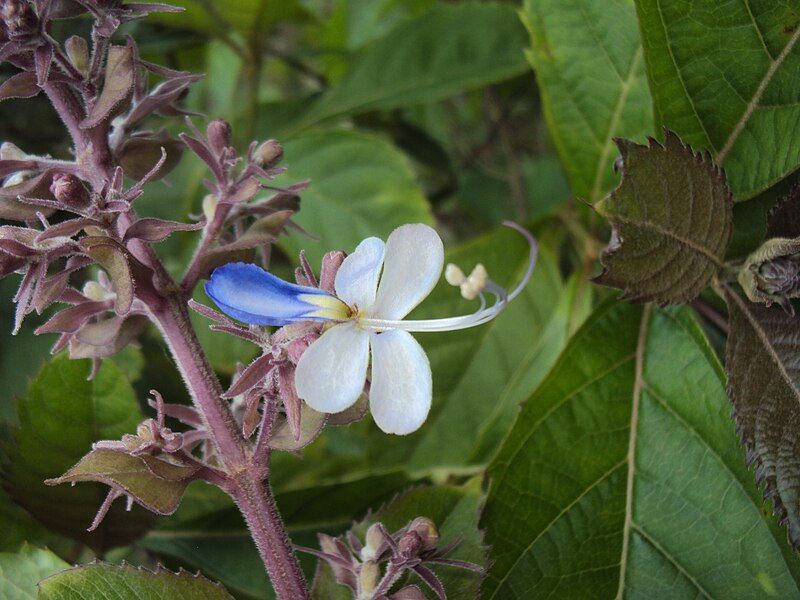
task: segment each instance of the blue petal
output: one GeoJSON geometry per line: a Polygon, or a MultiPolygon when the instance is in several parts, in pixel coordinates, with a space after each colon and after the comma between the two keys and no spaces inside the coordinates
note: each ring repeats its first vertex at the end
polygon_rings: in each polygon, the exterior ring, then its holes
{"type": "Polygon", "coordinates": [[[223,312],[233,318],[246,323],[257,325],[279,326],[298,321],[309,320],[331,320],[330,317],[320,316],[320,305],[309,302],[318,298],[323,302],[339,302],[335,297],[319,289],[289,283],[275,276],[254,264],[240,263],[231,263],[215,269],[205,287],[205,291],[223,312]]]}

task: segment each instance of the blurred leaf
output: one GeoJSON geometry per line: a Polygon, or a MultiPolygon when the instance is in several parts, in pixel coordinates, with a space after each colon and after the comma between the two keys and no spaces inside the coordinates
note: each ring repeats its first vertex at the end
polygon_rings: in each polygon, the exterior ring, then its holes
{"type": "Polygon", "coordinates": [[[69,567],[70,565],[48,550],[38,549],[32,546],[25,545],[17,553],[4,552],[0,553],[0,596],[5,600],[35,600],[38,596],[37,584],[42,579],[69,567]]]}
{"type": "Polygon", "coordinates": [[[621,185],[608,196],[594,206],[595,210],[609,220],[612,226],[611,240],[600,256],[603,270],[593,281],[624,290],[624,299],[632,301],[655,301],[663,305],[689,302],[697,297],[721,268],[730,238],[733,202],[724,174],[707,156],[696,154],[673,133],[667,130],[664,144],[651,139],[648,146],[636,144],[628,140],[616,140],[623,160],[621,185]]]}
{"type": "MultiPolygon", "coordinates": [[[[233,592],[252,598],[272,597],[272,591],[263,569],[263,565],[238,510],[223,498],[209,503],[206,511],[198,510],[197,492],[204,488],[188,489],[186,503],[181,505],[174,517],[162,519],[160,526],[141,541],[139,545],[161,556],[174,558],[187,567],[198,568],[211,577],[217,578],[233,592]],[[194,515],[186,520],[182,515],[188,510],[194,515]]],[[[370,476],[348,482],[327,484],[320,482],[309,487],[278,493],[277,500],[281,513],[295,544],[315,545],[315,532],[321,531],[336,535],[351,523],[353,518],[386,501],[410,484],[410,480],[398,471],[370,476]]],[[[304,556],[306,571],[312,571],[314,561],[304,556]]]]}
{"type": "Polygon", "coordinates": [[[436,5],[435,0],[348,0],[345,4],[347,15],[347,47],[351,50],[355,50],[385,35],[401,22],[413,16],[420,16],[436,5]]]}
{"type": "Polygon", "coordinates": [[[549,376],[527,403],[490,469],[491,484],[483,520],[494,563],[484,589],[484,598],[575,597],[766,597],[796,597],[800,592],[800,566],[780,531],[761,511],[760,496],[745,465],[730,423],[721,367],[688,309],[664,311],[612,301],[602,305],[573,338],[549,376]]]}
{"type": "Polygon", "coordinates": [[[596,202],[613,186],[616,179],[611,167],[616,157],[613,137],[640,138],[653,131],[653,118],[634,6],[629,0],[607,0],[603,2],[584,0],[565,2],[558,0],[526,0],[522,18],[529,30],[532,46],[528,58],[536,74],[550,131],[570,180],[573,194],[596,202]]]}
{"type": "Polygon", "coordinates": [[[128,565],[119,566],[102,563],[95,563],[73,568],[47,578],[40,583],[39,600],[94,600],[98,598],[109,600],[172,598],[184,600],[232,600],[232,596],[219,584],[211,582],[199,574],[193,575],[185,571],[175,573],[159,568],[154,572],[128,565]]]}
{"type": "MultiPolygon", "coordinates": [[[[368,527],[377,522],[382,522],[390,533],[399,529],[417,517],[423,516],[432,520],[438,528],[442,547],[459,536],[464,539],[448,558],[467,561],[483,566],[487,565],[486,549],[483,542],[483,531],[477,527],[485,497],[480,488],[480,481],[474,480],[461,487],[449,485],[422,487],[411,490],[395,499],[387,505],[372,513],[352,529],[358,538],[363,541],[368,527]]],[[[431,566],[442,582],[449,598],[478,598],[482,576],[471,571],[445,566],[431,566]]],[[[404,582],[420,584],[429,598],[436,598],[416,576],[411,576],[404,582]]]]}
{"type": "Polygon", "coordinates": [[[754,464],[757,484],[763,484],[764,497],[772,500],[774,509],[782,523],[786,525],[790,543],[797,549],[800,545],[800,497],[798,493],[798,462],[800,458],[798,426],[800,422],[800,372],[797,365],[797,356],[800,345],[800,328],[796,319],[777,307],[769,308],[748,302],[729,289],[726,294],[731,326],[726,353],[726,369],[729,379],[729,393],[734,407],[734,419],[747,453],[748,464],[754,464]]]}
{"type": "Polygon", "coordinates": [[[303,127],[328,119],[377,110],[385,110],[436,101],[460,92],[508,79],[525,71],[525,62],[521,51],[525,44],[525,34],[512,8],[501,4],[468,2],[456,5],[439,5],[417,18],[404,21],[386,35],[365,46],[353,60],[352,65],[341,81],[327,91],[296,126],[303,127]]]}
{"type": "Polygon", "coordinates": [[[52,549],[54,548],[60,552],[71,548],[74,544],[70,541],[46,529],[42,524],[38,523],[27,513],[12,501],[4,490],[0,487],[0,531],[4,532],[0,539],[0,552],[17,552],[26,542],[40,546],[46,546],[52,549]]]}
{"type": "Polygon", "coordinates": [[[329,250],[340,249],[351,252],[362,239],[373,235],[385,239],[392,230],[402,224],[418,222],[432,224],[433,221],[427,201],[418,187],[407,158],[390,144],[375,136],[356,132],[331,130],[305,134],[288,140],[284,146],[284,163],[288,168],[288,175],[279,178],[279,185],[310,179],[311,186],[302,193],[302,209],[294,220],[312,234],[320,238],[319,242],[314,242],[296,232],[279,240],[278,244],[294,259],[301,248],[305,249],[313,266],[318,269],[323,255],[329,250]]]}
{"type": "Polygon", "coordinates": [[[636,0],[657,121],[674,130],[696,148],[710,151],[718,164],[725,168],[736,200],[751,198],[795,170],[800,162],[800,138],[796,134],[796,124],[800,116],[800,80],[796,77],[800,64],[800,12],[795,2],[768,2],[753,0],[719,3],[708,0],[688,4],[683,0],[636,0]]]}
{"type": "Polygon", "coordinates": [[[47,487],[42,481],[62,474],[81,459],[95,441],[101,439],[118,439],[125,433],[133,432],[143,418],[134,393],[123,372],[113,362],[105,361],[95,379],[87,382],[90,366],[89,360],[70,361],[65,355],[59,355],[46,365],[31,383],[27,397],[18,401],[19,426],[15,431],[4,460],[4,485],[13,499],[52,530],[69,536],[99,550],[128,543],[144,534],[154,520],[154,516],[138,507],[128,513],[122,501],[114,504],[100,527],[92,534],[86,531],[108,491],[106,485],[88,484],[77,487],[47,487]]]}

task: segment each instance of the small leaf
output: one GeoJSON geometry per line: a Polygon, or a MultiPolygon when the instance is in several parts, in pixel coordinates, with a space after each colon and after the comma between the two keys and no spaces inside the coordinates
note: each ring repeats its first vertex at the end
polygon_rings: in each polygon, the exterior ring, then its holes
{"type": "Polygon", "coordinates": [[[118,111],[122,103],[127,100],[132,92],[134,83],[134,66],[132,49],[128,46],[110,46],[108,50],[103,89],[99,97],[86,118],[81,123],[82,128],[93,128],[102,121],[114,116],[118,111]]]}
{"type": "Polygon", "coordinates": [[[161,179],[172,171],[180,161],[183,151],[183,144],[177,140],[173,139],[164,129],[156,133],[145,132],[135,134],[126,139],[118,150],[120,163],[126,176],[138,180],[144,177],[157,165],[162,156],[162,149],[166,154],[166,158],[156,173],[151,176],[150,181],[161,179]]]}
{"type": "Polygon", "coordinates": [[[36,74],[32,72],[23,72],[12,76],[5,80],[0,86],[0,101],[13,98],[29,98],[37,95],[41,90],[36,81],[36,74]]]}
{"type": "Polygon", "coordinates": [[[325,424],[328,414],[317,412],[304,403],[302,403],[300,413],[300,423],[299,438],[296,439],[291,426],[288,420],[282,420],[277,426],[272,436],[269,441],[269,447],[274,449],[286,451],[296,451],[301,449],[316,439],[325,424]]]}
{"type": "Polygon", "coordinates": [[[86,484],[75,487],[47,487],[43,481],[61,474],[77,462],[97,439],[118,439],[124,434],[132,432],[143,419],[135,394],[120,368],[110,361],[104,362],[93,381],[86,380],[91,368],[90,361],[70,360],[64,355],[59,355],[46,364],[31,383],[27,395],[17,403],[19,426],[12,431],[12,440],[4,450],[3,465],[3,485],[13,500],[50,529],[81,541],[98,550],[125,544],[145,534],[155,517],[138,506],[127,512],[123,502],[114,504],[97,531],[92,534],[86,531],[108,491],[104,484],[86,484]]]}
{"type": "Polygon", "coordinates": [[[102,563],[94,563],[76,567],[44,579],[39,585],[39,600],[93,600],[100,598],[107,600],[127,600],[131,598],[150,599],[158,598],[188,600],[232,600],[232,596],[219,584],[210,581],[199,574],[193,575],[181,569],[177,574],[159,567],[154,572],[124,564],[119,566],[102,563]]]}
{"type": "Polygon", "coordinates": [[[800,497],[798,493],[800,466],[800,368],[797,362],[797,356],[800,349],[800,322],[777,307],[769,308],[747,302],[731,290],[725,290],[730,318],[730,333],[727,344],[725,368],[729,378],[728,391],[733,404],[734,420],[746,452],[748,464],[755,465],[756,482],[763,486],[764,498],[772,501],[774,510],[782,523],[787,526],[789,540],[795,549],[800,548],[800,497]]]}
{"type": "Polygon", "coordinates": [[[140,239],[151,242],[156,242],[164,240],[176,231],[195,231],[203,228],[204,223],[186,224],[177,222],[151,218],[141,218],[125,231],[123,242],[133,239],[140,239]]]}
{"type": "Polygon", "coordinates": [[[610,221],[612,226],[611,241],[600,257],[604,271],[594,280],[598,283],[622,289],[625,293],[623,298],[633,302],[655,301],[662,305],[690,302],[706,287],[722,264],[731,234],[732,212],[732,198],[723,174],[708,157],[696,154],[673,133],[668,131],[663,145],[651,139],[648,147],[625,140],[616,140],[623,160],[622,182],[609,196],[595,205],[595,209],[610,221]]]}
{"type": "Polygon", "coordinates": [[[94,449],[85,456],[62,476],[44,481],[49,485],[91,481],[102,482],[116,489],[121,488],[147,509],[162,515],[170,514],[175,511],[186,488],[197,469],[193,467],[177,465],[149,456],[138,457],[122,452],[106,449],[94,449]]]}
{"type": "Polygon", "coordinates": [[[37,600],[37,585],[40,580],[68,568],[70,565],[48,550],[39,549],[25,544],[17,553],[4,552],[0,554],[0,596],[5,600],[37,600]]]}
{"type": "Polygon", "coordinates": [[[130,310],[134,295],[134,284],[128,257],[127,250],[112,239],[100,236],[88,236],[81,239],[80,243],[85,252],[100,264],[110,277],[113,283],[116,294],[115,309],[118,315],[126,315],[130,310]]]}

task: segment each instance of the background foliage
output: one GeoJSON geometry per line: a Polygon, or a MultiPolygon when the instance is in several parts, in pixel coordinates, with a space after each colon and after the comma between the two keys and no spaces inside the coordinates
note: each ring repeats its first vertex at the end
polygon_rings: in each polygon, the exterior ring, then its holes
{"type": "MultiPolygon", "coordinates": [[[[767,229],[766,211],[791,187],[800,158],[800,4],[794,0],[535,0],[500,2],[416,0],[181,0],[185,14],[157,16],[127,25],[145,58],[207,75],[184,100],[193,111],[232,122],[239,144],[278,137],[286,149],[281,185],[311,180],[296,220],[317,239],[293,232],[273,249],[272,269],[288,278],[303,247],[314,266],[329,248],[351,250],[364,236],[385,234],[406,221],[435,224],[447,243],[447,260],[468,269],[480,261],[500,285],[514,284],[524,271],[526,246],[514,233],[497,227],[504,218],[524,223],[536,233],[542,249],[532,284],[497,320],[476,330],[419,336],[434,368],[434,404],[422,430],[404,438],[385,436],[369,420],[329,430],[299,456],[280,455],[271,477],[294,542],[314,547],[317,531],[338,535],[351,527],[360,535],[379,518],[392,530],[422,513],[435,519],[446,539],[464,533],[459,557],[491,565],[485,580],[444,568],[441,575],[453,597],[516,598],[553,597],[800,597],[800,564],[771,510],[776,507],[796,543],[800,522],[797,493],[797,324],[777,308],[753,307],[730,288],[732,361],[755,360],[777,383],[767,390],[753,374],[734,372],[737,435],[725,391],[722,350],[728,330],[725,304],[709,292],[726,258],[741,259],[760,244],[767,229]],[[611,231],[605,218],[623,233],[624,251],[603,254],[604,280],[636,300],[691,304],[699,310],[630,305],[588,279],[602,271],[598,259],[611,231]],[[673,131],[672,144],[643,146],[648,135],[664,140],[663,125],[673,131]],[[766,504],[747,465],[753,462],[770,499],[766,504]]],[[[47,355],[52,339],[33,336],[34,318],[12,339],[14,278],[0,282],[0,413],[4,491],[0,491],[0,596],[34,599],[37,582],[78,562],[107,561],[43,580],[39,598],[93,597],[92,586],[149,590],[189,598],[265,598],[272,592],[240,516],[224,493],[198,482],[188,487],[178,512],[163,519],[117,506],[97,532],[84,531],[103,495],[99,486],[47,488],[41,481],[67,471],[98,438],[118,438],[141,422],[146,392],[157,387],[171,403],[186,401],[182,384],[155,333],[104,366],[95,382],[86,382],[89,365],[47,355]],[[158,564],[201,571],[205,578],[154,570],[158,564]]],[[[43,99],[0,103],[0,136],[31,152],[59,153],[67,144],[43,99]]],[[[204,166],[187,152],[178,168],[136,203],[143,215],[177,220],[200,211],[204,166]]],[[[227,379],[256,352],[244,342],[208,331],[198,318],[203,343],[218,374],[227,379]]],[[[414,314],[420,317],[449,316],[473,308],[443,283],[414,314]]],[[[192,254],[193,233],[179,233],[158,247],[170,271],[179,272],[192,254]]],[[[336,597],[330,574],[321,566],[313,592],[320,598],[336,597]]],[[[59,37],[86,27],[81,20],[60,22],[59,37]]],[[[302,564],[310,580],[317,562],[305,556],[302,564]]]]}

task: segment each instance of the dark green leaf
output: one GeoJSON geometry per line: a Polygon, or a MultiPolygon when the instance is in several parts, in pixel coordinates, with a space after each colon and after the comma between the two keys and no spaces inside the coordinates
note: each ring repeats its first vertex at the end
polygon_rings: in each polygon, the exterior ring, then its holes
{"type": "Polygon", "coordinates": [[[19,424],[4,461],[4,484],[12,498],[48,527],[99,549],[125,544],[143,535],[153,522],[153,516],[138,507],[128,513],[121,501],[114,505],[97,531],[89,534],[86,530],[108,491],[106,485],[90,484],[75,487],[48,487],[42,481],[62,474],[81,459],[97,439],[119,439],[123,434],[133,432],[143,417],[133,391],[121,369],[111,362],[105,361],[94,381],[86,381],[90,370],[89,361],[70,361],[65,355],[59,355],[46,365],[31,383],[27,397],[18,402],[19,424]]]}
{"type": "Polygon", "coordinates": [[[408,160],[390,144],[375,136],[347,131],[324,131],[306,134],[288,141],[284,145],[285,164],[289,167],[288,177],[278,180],[285,184],[289,178],[294,182],[309,179],[312,185],[302,193],[302,209],[294,219],[312,234],[320,238],[320,242],[313,242],[306,237],[295,233],[288,237],[282,237],[278,243],[294,256],[301,248],[305,248],[312,265],[318,269],[322,257],[327,251],[340,249],[351,252],[362,239],[371,236],[386,238],[393,229],[401,224],[419,222],[433,224],[428,203],[417,185],[408,160]]]}
{"type": "Polygon", "coordinates": [[[599,308],[572,340],[547,379],[530,398],[490,469],[491,484],[483,521],[495,563],[484,587],[484,599],[552,597],[724,598],[799,596],[800,567],[777,526],[761,514],[761,501],[734,437],[721,367],[688,309],[660,310],[611,301],[599,308]]]}
{"type": "Polygon", "coordinates": [[[154,572],[128,565],[117,566],[101,563],[94,563],[88,565],[76,567],[44,579],[39,585],[39,600],[95,600],[99,598],[106,600],[128,600],[132,598],[149,599],[214,600],[232,600],[232,596],[219,584],[211,582],[200,575],[193,575],[185,571],[175,573],[159,568],[154,572]]]}
{"type": "Polygon", "coordinates": [[[608,0],[601,2],[582,0],[567,2],[560,0],[526,0],[522,18],[530,33],[532,45],[528,58],[536,73],[544,104],[544,113],[557,148],[570,180],[574,194],[596,202],[614,185],[615,179],[611,167],[616,157],[613,137],[641,138],[653,131],[653,119],[634,7],[628,0],[608,0]]]}
{"type": "Polygon", "coordinates": [[[327,119],[377,110],[384,110],[436,101],[461,92],[513,77],[523,72],[526,67],[522,50],[525,45],[525,33],[511,6],[489,2],[483,3],[467,2],[459,5],[440,5],[417,18],[403,22],[386,35],[365,46],[356,57],[346,75],[323,96],[295,126],[304,127],[327,119]]]}
{"type": "Polygon", "coordinates": [[[773,2],[769,0],[743,0],[727,2],[704,0],[688,3],[683,0],[636,0],[657,121],[674,130],[696,148],[710,151],[719,165],[726,168],[736,200],[748,199],[785,177],[800,164],[800,138],[796,134],[796,124],[800,114],[800,79],[796,76],[800,65],[800,10],[795,2],[773,2]]]}
{"type": "Polygon", "coordinates": [[[775,511],[787,527],[790,541],[795,548],[800,547],[800,500],[797,475],[800,458],[798,427],[800,420],[800,371],[797,364],[797,354],[800,343],[800,326],[797,319],[788,315],[778,307],[769,308],[747,302],[730,289],[726,294],[730,318],[730,331],[726,354],[726,368],[729,378],[728,390],[734,407],[734,419],[747,453],[748,463],[754,464],[757,483],[763,484],[765,497],[772,500],[775,511]]]}
{"type": "Polygon", "coordinates": [[[610,243],[600,256],[604,270],[594,281],[622,289],[625,293],[624,298],[633,301],[655,301],[661,304],[685,303],[698,296],[721,266],[731,234],[732,200],[724,175],[707,157],[696,154],[674,134],[668,131],[663,145],[652,139],[647,147],[627,140],[616,140],[622,156],[622,182],[614,192],[595,205],[595,209],[611,222],[613,230],[610,243]]]}
{"type": "Polygon", "coordinates": [[[37,596],[37,583],[42,579],[69,567],[70,565],[48,550],[39,549],[26,545],[15,553],[6,552],[0,553],[0,596],[5,600],[35,600],[37,596]]]}

